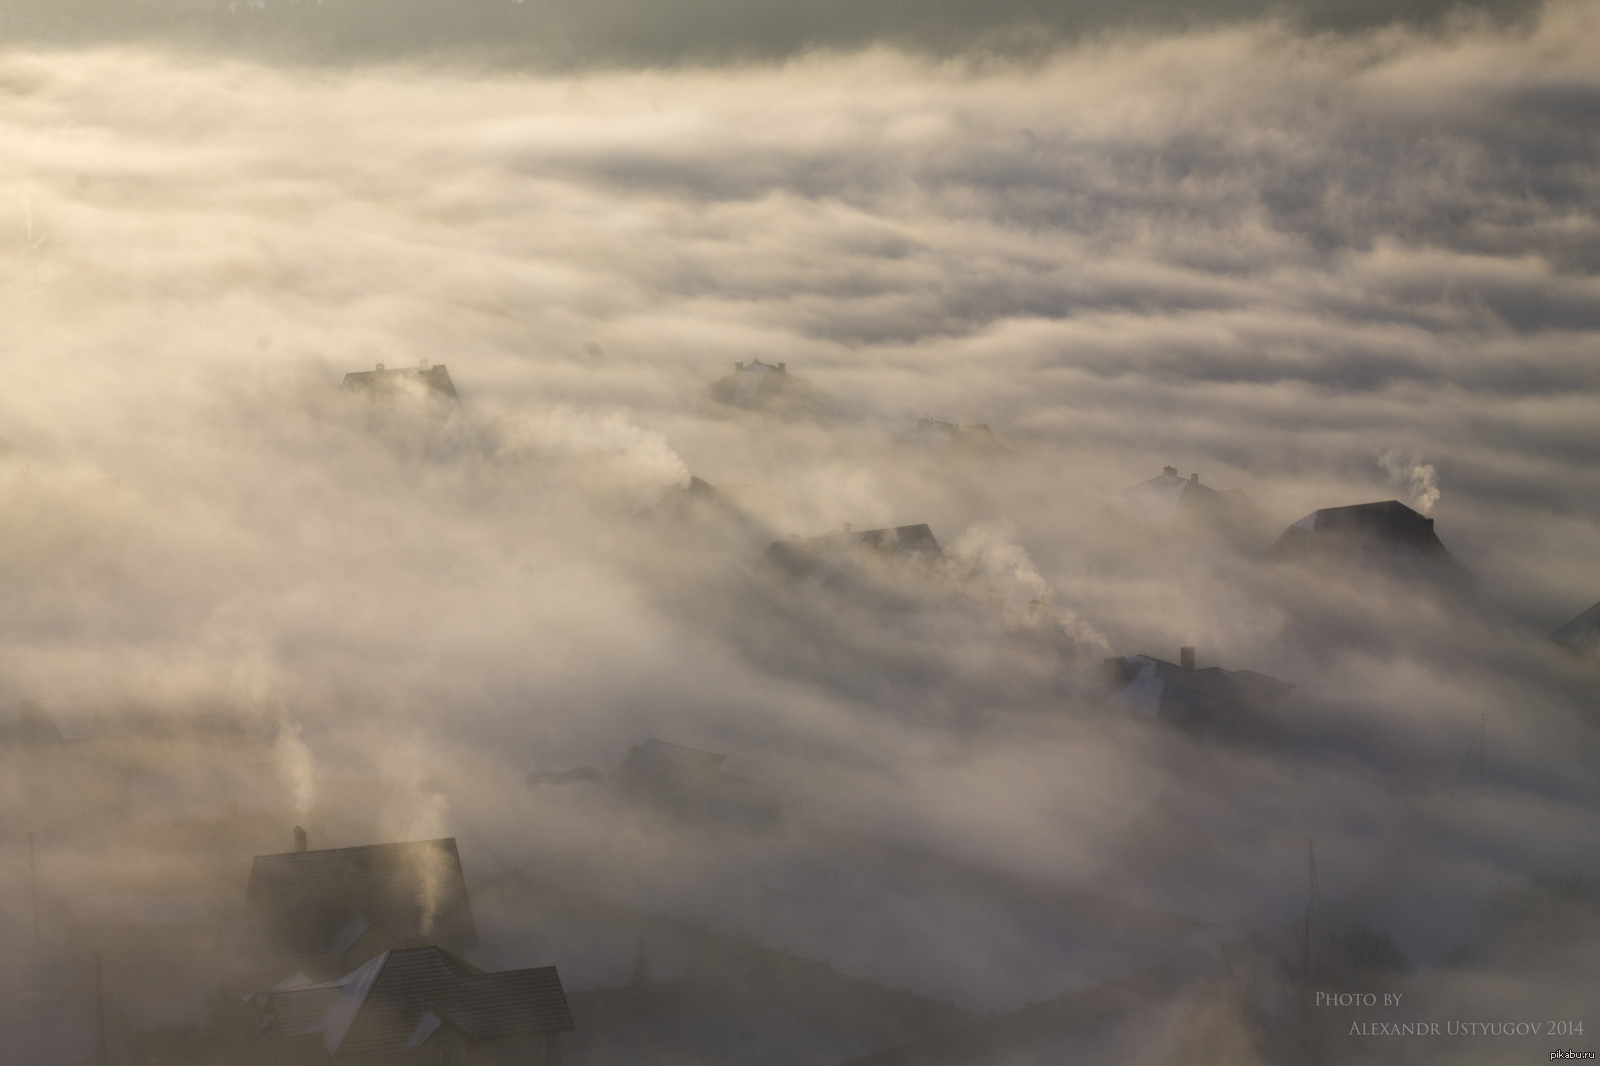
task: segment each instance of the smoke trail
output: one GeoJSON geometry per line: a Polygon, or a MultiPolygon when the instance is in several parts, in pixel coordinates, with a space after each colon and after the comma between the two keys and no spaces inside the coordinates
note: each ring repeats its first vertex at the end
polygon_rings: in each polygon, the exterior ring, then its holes
{"type": "Polygon", "coordinates": [[[310,752],[302,737],[300,724],[283,723],[280,727],[275,746],[275,754],[280,775],[292,792],[297,816],[306,817],[315,801],[316,791],[315,773],[310,752]]]}
{"type": "Polygon", "coordinates": [[[1408,456],[1393,450],[1381,453],[1378,462],[1395,486],[1408,492],[1417,510],[1426,515],[1431,513],[1441,496],[1438,486],[1436,469],[1433,465],[1422,463],[1420,455],[1412,454],[1408,456]]]}

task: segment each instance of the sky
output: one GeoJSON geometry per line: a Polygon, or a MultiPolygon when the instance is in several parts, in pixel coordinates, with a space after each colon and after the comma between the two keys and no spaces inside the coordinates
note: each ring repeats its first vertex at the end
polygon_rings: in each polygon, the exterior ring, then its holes
{"type": "MultiPolygon", "coordinates": [[[[625,5],[472,7],[440,37],[425,5],[380,33],[329,0],[325,14],[286,5],[175,28],[60,8],[61,37],[10,37],[0,52],[0,438],[0,707],[201,709],[276,731],[269,764],[308,818],[351,780],[388,782],[370,823],[390,835],[458,834],[486,869],[631,830],[608,805],[522,784],[534,768],[612,767],[648,736],[718,751],[821,823],[1049,883],[1117,893],[1215,929],[1282,928],[1304,904],[1305,837],[1317,836],[1325,894],[1344,899],[1408,847],[1426,853],[1422,875],[1362,911],[1429,965],[1475,941],[1495,894],[1535,877],[1591,877],[1600,828],[1593,673],[1552,653],[1543,636],[1599,599],[1600,5],[1566,0],[1510,6],[1233,5],[1203,12],[1017,4],[795,8],[692,4],[664,30],[625,5]],[[1081,713],[1054,680],[1114,655],[1176,655],[1195,644],[1202,664],[1251,669],[1295,683],[1293,737],[1277,749],[1194,753],[1081,713]],[[786,597],[761,583],[756,562],[768,539],[925,522],[993,607],[940,593],[890,616],[838,597],[786,597]],[[1438,598],[1369,574],[1332,582],[1262,561],[1273,536],[1317,508],[1389,499],[1418,508],[1479,582],[1467,599],[1438,598]],[[1168,465],[1249,497],[1261,515],[1257,543],[1129,533],[1105,522],[1106,501],[1168,465]],[[1226,872],[1138,879],[1127,826],[1157,796],[1215,834],[1226,872]],[[783,362],[830,399],[822,418],[773,419],[716,407],[706,389],[743,360],[783,362]],[[345,372],[424,361],[449,367],[460,409],[373,411],[339,393],[345,372]],[[906,443],[920,418],[989,426],[1013,455],[976,477],[929,464],[906,443]],[[662,531],[651,508],[693,477],[737,490],[755,530],[662,531]],[[1006,661],[999,632],[1040,626],[1032,601],[1045,601],[1052,655],[1006,661]],[[542,18],[524,49],[470,21],[542,18]],[[1476,743],[1487,753],[1474,809],[1455,802],[1476,743]]],[[[710,873],[662,898],[649,847],[626,847],[594,886],[642,906],[720,912],[751,937],[801,936],[717,895],[710,873]]],[[[1002,1010],[1064,983],[1061,956],[1016,962],[998,931],[973,969],[928,992],[1002,1010]]],[[[820,862],[806,842],[758,864],[696,839],[707,871],[756,900],[763,870],[820,862]]],[[[912,929],[936,926],[939,904],[896,906],[912,929]]],[[[50,817],[17,797],[5,834],[50,817]]],[[[82,844],[62,839],[59,869],[88,870],[82,844]]],[[[860,956],[900,981],[924,965],[860,956]]],[[[826,913],[829,888],[795,894],[826,913]]]]}

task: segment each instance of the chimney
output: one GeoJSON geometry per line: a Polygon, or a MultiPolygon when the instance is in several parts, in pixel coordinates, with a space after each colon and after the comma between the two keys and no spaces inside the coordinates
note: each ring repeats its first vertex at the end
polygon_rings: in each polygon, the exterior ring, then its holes
{"type": "Polygon", "coordinates": [[[1195,648],[1190,646],[1180,648],[1180,665],[1182,669],[1191,671],[1195,669],[1195,648]]]}
{"type": "Polygon", "coordinates": [[[743,371],[745,367],[745,363],[742,361],[735,361],[734,364],[736,372],[743,371]]]}
{"type": "Polygon", "coordinates": [[[1168,477],[1177,477],[1177,469],[1169,465],[1163,468],[1162,475],[1168,477]]]}
{"type": "Polygon", "coordinates": [[[1200,480],[1198,473],[1191,473],[1189,480],[1194,484],[1198,484],[1200,480]]]}
{"type": "Polygon", "coordinates": [[[307,851],[307,835],[305,829],[299,826],[295,826],[293,831],[294,837],[294,851],[298,853],[302,853],[307,851]]]}
{"type": "Polygon", "coordinates": [[[385,370],[385,364],[381,361],[376,364],[376,370],[381,372],[385,370]]]}
{"type": "Polygon", "coordinates": [[[777,367],[778,371],[782,372],[786,372],[786,362],[778,362],[777,367]]]}

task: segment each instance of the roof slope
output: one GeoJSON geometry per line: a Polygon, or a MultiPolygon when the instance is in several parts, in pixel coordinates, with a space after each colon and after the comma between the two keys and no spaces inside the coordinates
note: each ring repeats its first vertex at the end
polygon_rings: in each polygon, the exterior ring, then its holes
{"type": "Polygon", "coordinates": [[[680,801],[695,789],[715,780],[725,756],[651,739],[631,750],[628,759],[612,773],[612,780],[623,794],[636,798],[675,802],[680,801]]]}
{"type": "Polygon", "coordinates": [[[376,370],[346,373],[341,388],[347,392],[376,397],[388,397],[409,389],[416,389],[419,394],[432,395],[459,402],[459,398],[445,365],[441,364],[430,365],[424,360],[419,366],[390,369],[379,363],[376,370]]]}
{"type": "Polygon", "coordinates": [[[818,414],[826,405],[828,398],[805,379],[789,373],[785,363],[769,364],[756,360],[748,363],[737,362],[734,372],[715,381],[709,388],[709,396],[718,404],[787,415],[818,414]]]}
{"type": "Polygon", "coordinates": [[[1434,520],[1397,501],[1391,500],[1358,505],[1320,509],[1292,524],[1273,546],[1274,555],[1281,559],[1329,559],[1345,561],[1407,561],[1426,565],[1441,575],[1472,580],[1472,573],[1448,552],[1434,531],[1434,520]]]}
{"type": "Polygon", "coordinates": [[[1146,655],[1108,658],[1103,665],[1074,676],[1068,683],[1068,689],[1095,699],[1126,707],[1146,716],[1187,726],[1231,719],[1242,712],[1269,709],[1284,699],[1295,685],[1248,670],[1231,671],[1216,667],[1191,669],[1146,655]]]}
{"type": "Polygon", "coordinates": [[[1600,602],[1596,604],[1550,634],[1550,640],[1577,653],[1586,657],[1594,657],[1600,649],[1600,602]]]}
{"type": "Polygon", "coordinates": [[[1227,524],[1253,520],[1254,506],[1240,490],[1219,491],[1200,483],[1198,473],[1185,478],[1178,476],[1176,468],[1167,465],[1161,475],[1121,491],[1112,498],[1107,508],[1112,514],[1142,525],[1159,528],[1194,522],[1227,524]]]}
{"type": "Polygon", "coordinates": [[[269,1007],[283,1036],[322,1034],[324,1047],[333,1057],[411,1051],[447,1022],[476,1040],[572,1030],[571,1013],[555,966],[482,974],[438,947],[388,951],[335,982],[307,987],[277,990],[269,995],[269,1007]]]}
{"type": "Polygon", "coordinates": [[[928,524],[913,525],[856,532],[847,529],[807,539],[797,538],[771,543],[762,560],[796,579],[815,578],[825,584],[849,563],[875,558],[880,560],[918,558],[941,558],[943,553],[928,524]]]}
{"type": "Polygon", "coordinates": [[[476,932],[455,839],[446,839],[256,856],[245,898],[265,916],[268,934],[278,949],[295,958],[325,957],[333,953],[338,938],[358,916],[403,940],[423,937],[448,947],[476,944],[476,932]]]}

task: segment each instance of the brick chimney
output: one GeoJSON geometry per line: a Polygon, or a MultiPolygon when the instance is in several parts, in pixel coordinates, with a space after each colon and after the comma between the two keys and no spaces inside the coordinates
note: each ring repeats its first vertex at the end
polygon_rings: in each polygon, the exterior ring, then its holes
{"type": "Polygon", "coordinates": [[[1168,477],[1177,477],[1177,469],[1169,465],[1163,468],[1162,475],[1168,477]]]}
{"type": "Polygon", "coordinates": [[[305,829],[299,826],[295,826],[293,831],[294,837],[294,851],[298,853],[307,851],[307,835],[305,829]]]}
{"type": "Polygon", "coordinates": [[[1191,671],[1195,669],[1195,648],[1191,646],[1180,647],[1180,665],[1182,669],[1191,671]]]}

